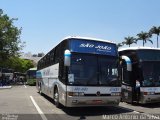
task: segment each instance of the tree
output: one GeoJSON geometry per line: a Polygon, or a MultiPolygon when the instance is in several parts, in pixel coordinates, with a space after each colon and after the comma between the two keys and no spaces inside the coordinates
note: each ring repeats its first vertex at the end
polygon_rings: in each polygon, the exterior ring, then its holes
{"type": "Polygon", "coordinates": [[[0,11],[0,67],[4,67],[7,65],[3,64],[5,60],[6,62],[10,57],[14,56],[18,56],[19,55],[19,51],[23,48],[24,43],[20,41],[21,27],[20,29],[14,26],[13,22],[18,19],[12,18],[10,18],[7,14],[3,14],[3,10],[1,8],[0,11]]]}
{"type": "Polygon", "coordinates": [[[141,33],[137,34],[137,38],[138,36],[137,41],[140,40],[144,41],[143,42],[143,47],[144,45],[147,41],[149,41],[153,44],[152,40],[149,39],[151,36],[149,33],[141,31],[141,33]]]}
{"type": "Polygon", "coordinates": [[[27,71],[29,69],[33,67],[34,67],[34,66],[31,60],[28,60],[22,59],[18,57],[10,57],[6,62],[5,60],[5,65],[9,68],[11,68],[15,70],[13,71],[19,72],[23,72],[23,73],[27,71]]]}
{"type": "Polygon", "coordinates": [[[157,49],[159,47],[158,36],[159,38],[160,32],[160,25],[159,27],[153,26],[149,31],[150,34],[156,34],[157,36],[157,49]]]}
{"type": "Polygon", "coordinates": [[[136,43],[136,38],[128,36],[128,37],[123,38],[125,39],[125,41],[121,43],[128,45],[129,45],[129,48],[131,44],[136,43]]]}
{"type": "Polygon", "coordinates": [[[122,47],[124,45],[122,43],[118,43],[117,46],[117,48],[122,47]]]}

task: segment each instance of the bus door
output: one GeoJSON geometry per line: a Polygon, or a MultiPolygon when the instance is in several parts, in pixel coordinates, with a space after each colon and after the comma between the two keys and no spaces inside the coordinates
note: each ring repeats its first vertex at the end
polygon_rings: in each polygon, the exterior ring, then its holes
{"type": "Polygon", "coordinates": [[[132,66],[132,75],[131,79],[133,87],[133,96],[132,94],[133,98],[133,101],[135,101],[139,102],[140,96],[140,86],[142,85],[140,85],[142,78],[142,72],[140,68],[139,67],[138,63],[133,63],[132,66]]]}
{"type": "Polygon", "coordinates": [[[120,78],[122,83],[122,87],[121,98],[122,96],[121,100],[125,102],[132,103],[133,101],[133,96],[134,84],[132,82],[131,75],[131,71],[130,71],[126,68],[128,67],[126,61],[124,60],[122,60],[120,66],[120,78]]]}

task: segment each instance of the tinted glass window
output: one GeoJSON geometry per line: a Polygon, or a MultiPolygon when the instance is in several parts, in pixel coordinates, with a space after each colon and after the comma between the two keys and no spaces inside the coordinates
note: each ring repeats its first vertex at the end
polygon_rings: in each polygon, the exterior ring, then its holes
{"type": "Polygon", "coordinates": [[[144,60],[142,61],[147,61],[148,60],[153,61],[160,60],[160,50],[139,50],[138,53],[139,59],[144,60]]]}
{"type": "Polygon", "coordinates": [[[120,66],[122,66],[121,70],[122,74],[121,78],[123,83],[131,84],[130,77],[130,73],[131,72],[127,71],[127,66],[125,61],[123,59],[122,65],[120,66]]]}
{"type": "Polygon", "coordinates": [[[102,85],[109,86],[113,85],[114,86],[119,85],[118,75],[117,68],[117,58],[109,56],[99,56],[95,55],[77,54],[72,54],[70,70],[69,70],[71,75],[72,74],[74,77],[74,81],[72,81],[72,84],[83,85],[102,85]]]}
{"type": "Polygon", "coordinates": [[[74,75],[74,84],[78,84],[87,85],[87,84],[96,85],[98,81],[97,80],[97,61],[96,56],[80,55],[72,55],[71,65],[70,69],[70,73],[74,75]]]}
{"type": "Polygon", "coordinates": [[[143,77],[143,80],[142,85],[145,86],[160,86],[160,69],[159,71],[160,67],[160,62],[149,62],[145,61],[147,62],[142,62],[143,77]]]}
{"type": "Polygon", "coordinates": [[[109,85],[117,85],[119,84],[118,77],[118,69],[117,71],[118,66],[117,63],[118,65],[117,59],[114,58],[100,57],[98,58],[99,64],[99,80],[100,84],[109,85]]]}
{"type": "Polygon", "coordinates": [[[36,77],[36,70],[31,70],[27,72],[27,75],[29,79],[35,79],[36,77]]]}

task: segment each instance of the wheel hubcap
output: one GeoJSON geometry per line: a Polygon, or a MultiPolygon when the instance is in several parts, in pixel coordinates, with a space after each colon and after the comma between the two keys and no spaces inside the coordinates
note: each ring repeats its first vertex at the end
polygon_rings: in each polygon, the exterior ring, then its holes
{"type": "Polygon", "coordinates": [[[55,96],[55,102],[59,101],[58,100],[58,93],[56,91],[55,96]]]}

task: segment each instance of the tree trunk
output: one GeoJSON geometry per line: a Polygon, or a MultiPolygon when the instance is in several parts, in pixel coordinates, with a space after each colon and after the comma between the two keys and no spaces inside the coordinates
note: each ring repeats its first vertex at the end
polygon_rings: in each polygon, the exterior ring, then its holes
{"type": "Polygon", "coordinates": [[[157,37],[157,48],[159,48],[158,38],[158,34],[157,37]]]}

